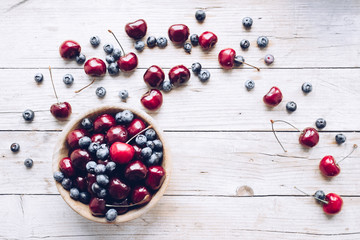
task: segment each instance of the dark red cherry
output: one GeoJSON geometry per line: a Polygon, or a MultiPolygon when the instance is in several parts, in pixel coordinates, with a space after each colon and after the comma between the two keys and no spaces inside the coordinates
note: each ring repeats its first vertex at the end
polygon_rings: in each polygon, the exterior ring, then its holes
{"type": "Polygon", "coordinates": [[[92,135],[91,140],[92,142],[96,142],[100,144],[106,143],[105,142],[105,135],[100,133],[92,135]]]}
{"type": "Polygon", "coordinates": [[[76,149],[71,153],[70,158],[74,166],[80,170],[82,170],[82,171],[86,170],[86,165],[90,160],[91,162],[91,157],[89,153],[85,150],[81,149],[76,149]]]}
{"type": "Polygon", "coordinates": [[[126,164],[132,160],[135,152],[133,147],[130,145],[126,143],[118,142],[116,142],[112,144],[110,148],[110,156],[112,160],[113,161],[118,164],[126,164]]]}
{"type": "Polygon", "coordinates": [[[218,61],[222,68],[227,69],[232,69],[234,65],[234,61],[236,54],[235,50],[231,48],[227,48],[220,51],[218,57],[218,61]]]}
{"type": "Polygon", "coordinates": [[[299,141],[301,145],[312,148],[312,147],[316,146],[319,141],[319,134],[317,130],[313,128],[309,127],[307,128],[305,128],[301,133],[299,137],[299,141]]]}
{"type": "Polygon", "coordinates": [[[152,89],[148,91],[142,96],[141,101],[142,105],[149,110],[156,110],[160,108],[163,102],[163,99],[162,94],[159,90],[155,89],[152,89]]]}
{"type": "Polygon", "coordinates": [[[94,129],[95,132],[98,133],[106,132],[108,130],[112,127],[116,125],[116,123],[115,119],[112,115],[108,114],[103,114],[99,116],[98,116],[93,123],[94,129]]]}
{"type": "Polygon", "coordinates": [[[150,189],[154,190],[158,190],[161,186],[163,182],[165,179],[165,170],[160,166],[152,166],[148,168],[148,172],[147,177],[145,183],[150,189]]]}
{"type": "Polygon", "coordinates": [[[189,29],[186,25],[182,24],[176,24],[171,26],[170,26],[168,30],[168,35],[170,40],[175,43],[178,44],[184,43],[188,38],[189,36],[189,29]]]}
{"type": "Polygon", "coordinates": [[[128,22],[125,26],[125,30],[128,36],[134,39],[140,39],[146,35],[147,29],[147,25],[145,21],[146,20],[140,19],[139,20],[129,23],[128,22]]]}
{"type": "Polygon", "coordinates": [[[329,177],[337,176],[340,172],[340,168],[338,164],[336,164],[334,157],[330,155],[327,155],[320,161],[319,168],[322,174],[329,177]]]}
{"type": "Polygon", "coordinates": [[[80,54],[81,50],[81,49],[80,45],[76,42],[72,40],[69,40],[65,41],[60,45],[59,50],[61,57],[65,59],[70,59],[74,58],[80,54]]]}
{"type": "Polygon", "coordinates": [[[61,159],[59,163],[59,168],[62,173],[67,177],[71,177],[75,176],[75,170],[70,158],[66,157],[62,159],[61,159]]]}
{"type": "Polygon", "coordinates": [[[86,130],[82,129],[78,129],[71,131],[67,136],[67,142],[69,146],[71,149],[80,148],[78,143],[80,138],[85,137],[83,136],[88,136],[88,134],[86,130]]]}
{"type": "Polygon", "coordinates": [[[144,122],[142,120],[138,119],[134,119],[128,126],[127,128],[128,134],[130,138],[132,137],[141,131],[146,128],[146,126],[144,122]]]}
{"type": "Polygon", "coordinates": [[[128,139],[128,134],[126,128],[122,126],[118,125],[117,126],[111,127],[108,131],[106,135],[106,139],[109,145],[113,144],[115,142],[126,142],[128,139]]]}
{"type": "Polygon", "coordinates": [[[84,70],[86,74],[91,76],[98,77],[105,75],[106,71],[106,66],[103,60],[102,60],[98,58],[91,58],[87,60],[84,65],[84,70]]]}
{"type": "Polygon", "coordinates": [[[199,36],[199,44],[203,49],[207,50],[213,47],[217,42],[217,36],[213,33],[209,31],[207,31],[203,33],[199,36]]]}
{"type": "Polygon", "coordinates": [[[275,87],[272,87],[266,95],[264,95],[263,99],[264,103],[270,107],[274,107],[278,105],[282,100],[283,97],[281,92],[279,88],[275,87]]]}
{"type": "Polygon", "coordinates": [[[109,193],[111,197],[117,200],[120,200],[126,198],[129,194],[131,190],[131,188],[126,184],[119,179],[117,178],[112,178],[110,181],[108,189],[109,193]]]}
{"type": "Polygon", "coordinates": [[[145,179],[146,176],[148,171],[147,167],[140,161],[138,160],[136,161],[131,162],[126,166],[125,170],[124,175],[127,180],[135,182],[138,181],[145,179]]]}
{"type": "Polygon", "coordinates": [[[327,203],[328,204],[324,203],[323,206],[323,210],[326,214],[330,214],[330,215],[339,213],[341,210],[343,203],[343,202],[342,198],[338,195],[334,193],[330,193],[326,195],[325,200],[327,203]]]}
{"type": "Polygon", "coordinates": [[[96,182],[96,175],[94,174],[88,173],[86,178],[87,186],[87,190],[90,194],[94,195],[95,194],[92,190],[92,184],[96,182]]]}
{"type": "Polygon", "coordinates": [[[60,103],[56,103],[52,105],[51,106],[50,111],[53,116],[59,119],[65,119],[69,117],[71,115],[72,111],[71,105],[67,102],[58,102],[60,103]]]}
{"type": "Polygon", "coordinates": [[[134,159],[137,160],[141,159],[141,152],[142,148],[138,147],[135,143],[134,145],[132,145],[134,149],[135,153],[134,155],[134,159]]]}
{"type": "Polygon", "coordinates": [[[187,82],[190,78],[190,71],[183,65],[179,65],[170,69],[168,76],[172,84],[177,85],[183,84],[183,83],[187,82]]]}
{"type": "MultiPolygon", "coordinates": [[[[129,205],[130,203],[127,197],[126,199],[117,201],[113,201],[112,204],[117,205],[129,205]]],[[[127,212],[129,208],[125,207],[116,207],[118,208],[114,208],[116,209],[118,214],[121,215],[119,214],[123,214],[127,212]]]]}
{"type": "Polygon", "coordinates": [[[120,57],[120,58],[117,62],[120,70],[124,71],[125,72],[134,70],[137,67],[138,63],[138,59],[136,54],[132,52],[131,52],[129,53],[128,53],[124,56],[120,57]]]}
{"type": "Polygon", "coordinates": [[[144,204],[148,203],[151,199],[151,195],[146,187],[142,186],[138,186],[134,188],[131,194],[131,199],[132,203],[136,204],[137,203],[143,201],[147,196],[147,201],[144,201],[144,204]]]}
{"type": "Polygon", "coordinates": [[[97,217],[104,216],[106,212],[106,201],[104,199],[100,199],[100,198],[95,197],[93,198],[92,198],[89,204],[90,212],[91,210],[92,215],[97,216],[97,217]]]}
{"type": "Polygon", "coordinates": [[[75,179],[74,184],[74,186],[80,190],[81,191],[87,191],[87,181],[85,177],[79,176],[75,179]]]}
{"type": "Polygon", "coordinates": [[[145,73],[143,77],[145,83],[149,85],[151,87],[156,87],[154,88],[160,87],[163,82],[165,78],[165,75],[163,71],[159,66],[154,65],[150,67],[149,67],[145,73]]]}

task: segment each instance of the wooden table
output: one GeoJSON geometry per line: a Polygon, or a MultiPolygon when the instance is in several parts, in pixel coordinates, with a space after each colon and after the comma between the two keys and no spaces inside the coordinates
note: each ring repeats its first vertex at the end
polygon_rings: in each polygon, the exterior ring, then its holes
{"type": "Polygon", "coordinates": [[[331,181],[322,177],[318,169],[319,160],[328,153],[339,159],[347,154],[360,139],[360,93],[360,1],[232,1],[228,0],[204,1],[85,1],[12,0],[0,2],[0,27],[1,31],[0,58],[0,80],[1,84],[0,105],[0,217],[0,239],[194,239],[360,239],[360,233],[360,171],[359,150],[341,165],[342,173],[331,181]],[[211,80],[204,85],[193,75],[187,85],[164,95],[164,103],[160,111],[151,114],[165,131],[171,147],[173,162],[173,175],[166,194],[154,209],[137,220],[117,225],[103,225],[90,222],[73,212],[60,197],[54,185],[51,169],[51,158],[57,136],[67,122],[59,122],[50,115],[49,108],[55,101],[47,68],[51,64],[56,87],[61,100],[69,101],[73,108],[72,118],[89,108],[104,104],[120,102],[117,91],[127,88],[131,96],[127,103],[142,108],[138,99],[147,89],[142,79],[145,70],[153,64],[161,66],[167,72],[172,66],[183,64],[189,67],[198,60],[211,73],[211,80]],[[148,36],[166,36],[170,24],[183,23],[188,25],[192,33],[201,33],[206,30],[214,31],[220,39],[213,50],[205,52],[198,47],[193,48],[191,55],[170,43],[166,49],[146,49],[138,54],[139,65],[135,72],[112,77],[108,75],[80,94],[73,92],[91,81],[84,73],[83,68],[74,62],[66,62],[59,57],[58,48],[62,41],[72,39],[79,42],[87,58],[94,56],[106,58],[102,48],[93,49],[88,40],[93,35],[99,35],[103,43],[116,43],[107,30],[111,29],[117,34],[127,51],[134,51],[133,42],[124,32],[124,23],[144,17],[148,24],[148,36]],[[270,119],[282,119],[290,121],[301,129],[313,125],[318,117],[326,118],[328,125],[320,133],[320,143],[314,148],[306,151],[298,143],[298,133],[284,125],[278,125],[279,135],[289,152],[284,153],[271,132],[270,119]],[[315,200],[296,191],[294,185],[312,194],[319,189],[340,194],[345,202],[341,213],[332,217],[325,215],[315,200]],[[225,71],[220,68],[217,61],[218,51],[231,46],[250,63],[261,67],[260,73],[247,67],[225,71]],[[278,86],[284,93],[283,103],[270,110],[262,103],[262,96],[273,86],[278,86]],[[27,108],[33,109],[36,115],[33,123],[25,123],[20,114],[27,108]],[[193,15],[198,8],[206,8],[207,18],[203,24],[198,24],[193,15]],[[262,35],[268,36],[270,43],[263,51],[256,46],[256,38],[262,35]],[[71,87],[66,87],[61,79],[65,73],[72,73],[76,80],[71,87]],[[254,18],[253,27],[248,32],[242,27],[241,20],[247,16],[254,18]],[[285,109],[286,102],[291,100],[297,102],[298,110],[290,115],[285,109]],[[312,82],[314,90],[306,96],[301,92],[301,85],[305,82],[312,82]],[[344,145],[337,145],[333,137],[342,131],[348,139],[344,145]],[[106,98],[98,99],[95,95],[95,89],[100,86],[107,88],[106,98]],[[275,56],[275,62],[270,66],[264,65],[263,58],[268,52],[275,56]],[[244,38],[251,41],[249,51],[242,51],[238,43],[244,38]],[[257,86],[249,93],[244,86],[244,81],[252,78],[257,86]],[[16,155],[8,149],[12,142],[20,142],[21,150],[16,155]],[[32,78],[39,71],[46,77],[42,84],[37,85],[32,78]],[[22,163],[28,156],[34,160],[34,166],[29,171],[22,163]]]}

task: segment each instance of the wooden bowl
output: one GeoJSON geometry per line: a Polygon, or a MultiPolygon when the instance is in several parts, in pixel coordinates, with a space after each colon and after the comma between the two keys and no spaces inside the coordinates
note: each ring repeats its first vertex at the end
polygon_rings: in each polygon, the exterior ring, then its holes
{"type": "MultiPolygon", "coordinates": [[[[67,157],[69,149],[67,145],[66,138],[69,132],[80,127],[81,120],[86,117],[93,119],[97,116],[105,113],[114,114],[125,109],[132,111],[136,117],[142,119],[144,122],[153,127],[163,144],[163,156],[162,167],[165,169],[166,173],[165,179],[161,187],[152,197],[151,201],[139,208],[131,209],[126,213],[118,216],[115,221],[110,223],[119,223],[129,221],[139,217],[147,212],[152,208],[153,208],[163,195],[169,183],[171,171],[171,162],[168,147],[163,135],[163,131],[156,125],[154,121],[149,115],[142,111],[128,106],[124,104],[119,104],[115,105],[106,105],[92,109],[78,116],[67,124],[60,135],[54,149],[53,158],[53,163],[52,168],[53,172],[59,171],[59,162],[62,158],[67,157]]],[[[65,190],[60,183],[56,182],[56,186],[60,194],[67,204],[76,212],[85,218],[100,223],[108,223],[104,217],[94,217],[90,211],[89,206],[70,198],[69,191],[65,190]]]]}

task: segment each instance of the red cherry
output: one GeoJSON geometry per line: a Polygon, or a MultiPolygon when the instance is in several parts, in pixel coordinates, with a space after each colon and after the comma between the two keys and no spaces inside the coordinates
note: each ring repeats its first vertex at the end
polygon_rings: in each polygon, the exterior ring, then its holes
{"type": "Polygon", "coordinates": [[[203,49],[207,50],[213,47],[217,42],[217,36],[213,33],[209,31],[207,31],[203,33],[199,36],[199,44],[203,49]]]}
{"type": "Polygon", "coordinates": [[[91,58],[87,60],[84,65],[84,70],[86,74],[91,76],[98,77],[105,75],[106,71],[106,66],[103,60],[102,60],[98,58],[91,58]]]}
{"type": "Polygon", "coordinates": [[[105,135],[100,133],[92,135],[91,140],[92,142],[96,142],[100,144],[106,143],[105,142],[105,135]]]}
{"type": "Polygon", "coordinates": [[[65,41],[60,45],[59,50],[61,57],[65,59],[71,59],[79,55],[81,51],[81,49],[80,45],[76,42],[72,40],[68,40],[66,41],[65,41]]]}
{"type": "Polygon", "coordinates": [[[134,204],[135,204],[142,201],[147,197],[147,199],[148,200],[144,201],[144,204],[148,203],[151,199],[151,195],[147,189],[146,187],[142,186],[138,186],[134,188],[131,194],[131,199],[134,204]]]}
{"type": "Polygon", "coordinates": [[[130,145],[126,143],[118,142],[116,142],[112,144],[110,148],[110,156],[112,160],[113,161],[118,164],[126,164],[132,160],[134,156],[135,152],[134,148],[130,145]]]}
{"type": "Polygon", "coordinates": [[[325,200],[325,201],[329,203],[326,204],[325,202],[323,205],[323,211],[327,214],[336,214],[340,212],[342,207],[343,202],[342,198],[338,195],[334,193],[330,193],[326,195],[325,200]]]}
{"type": "Polygon", "coordinates": [[[270,107],[274,107],[278,105],[282,100],[283,97],[281,92],[279,88],[275,87],[272,87],[266,95],[264,95],[263,99],[264,103],[270,107]]]}
{"type": "Polygon", "coordinates": [[[86,191],[88,186],[87,185],[87,181],[85,177],[78,176],[75,180],[74,182],[74,186],[80,190],[81,191],[86,191]]]}
{"type": "Polygon", "coordinates": [[[93,123],[94,131],[98,133],[101,132],[105,132],[111,128],[112,127],[116,125],[116,122],[114,117],[108,114],[103,114],[99,116],[98,116],[93,123]]]}
{"type": "Polygon", "coordinates": [[[148,172],[147,179],[146,177],[145,183],[150,189],[155,190],[159,189],[165,179],[165,170],[160,166],[151,166],[150,168],[149,166],[148,172]]]}
{"type": "MultiPolygon", "coordinates": [[[[113,201],[112,204],[120,206],[118,205],[124,205],[128,206],[130,204],[128,198],[126,198],[126,199],[118,201],[113,201]]],[[[115,208],[117,210],[117,212],[119,215],[122,214],[126,213],[129,209],[130,208],[124,207],[119,207],[115,208]]]]}
{"type": "Polygon", "coordinates": [[[147,25],[145,21],[146,20],[140,19],[139,20],[129,23],[128,22],[125,26],[125,30],[128,36],[134,39],[140,39],[146,35],[147,29],[147,25]]]}
{"type": "Polygon", "coordinates": [[[91,162],[91,157],[89,153],[85,150],[81,149],[76,149],[71,153],[70,158],[74,166],[80,170],[86,170],[86,165],[90,160],[91,162]]]}
{"type": "Polygon", "coordinates": [[[141,151],[142,149],[135,144],[133,145],[132,145],[134,149],[135,153],[134,155],[134,159],[139,160],[137,159],[141,159],[141,151]]]}
{"type": "Polygon", "coordinates": [[[142,180],[146,177],[148,171],[147,167],[140,161],[139,160],[131,162],[126,166],[124,175],[126,179],[127,179],[134,182],[142,180]]]}
{"type": "Polygon", "coordinates": [[[163,71],[159,66],[153,65],[147,69],[143,77],[145,83],[149,85],[151,87],[160,87],[163,82],[165,78],[165,75],[163,71]]]}
{"type": "Polygon", "coordinates": [[[227,69],[232,69],[234,65],[234,61],[236,54],[235,50],[231,48],[227,48],[220,51],[218,57],[218,61],[222,68],[227,69]]]}
{"type": "Polygon", "coordinates": [[[163,99],[162,94],[159,90],[155,89],[152,89],[148,91],[142,96],[141,101],[142,105],[149,110],[156,110],[160,108],[163,102],[163,99]]]}
{"type": "Polygon", "coordinates": [[[94,197],[96,198],[92,198],[89,204],[90,212],[91,210],[92,215],[97,216],[104,216],[106,212],[106,201],[103,199],[98,198],[94,197]]]}
{"type": "Polygon", "coordinates": [[[108,131],[106,135],[106,139],[109,145],[113,144],[115,142],[126,142],[128,139],[128,134],[126,128],[122,126],[118,125],[118,126],[111,127],[108,131]]]}
{"type": "Polygon", "coordinates": [[[117,62],[120,70],[124,71],[125,72],[134,70],[137,67],[138,63],[138,59],[136,54],[132,52],[131,52],[121,57],[120,58],[117,62]]]}
{"type": "Polygon", "coordinates": [[[171,26],[170,26],[168,30],[168,35],[170,40],[175,43],[178,44],[184,43],[188,38],[189,36],[189,29],[186,25],[182,24],[176,24],[171,26]]]}
{"type": "Polygon", "coordinates": [[[80,138],[85,137],[83,136],[88,136],[88,134],[86,130],[82,129],[78,129],[71,131],[67,136],[67,142],[70,148],[71,149],[80,148],[79,144],[78,143],[80,138]]]}
{"type": "Polygon", "coordinates": [[[59,102],[61,103],[56,103],[52,105],[51,106],[50,111],[53,116],[59,119],[65,119],[69,117],[71,115],[72,111],[71,105],[67,102],[59,102]]]}
{"type": "Polygon", "coordinates": [[[337,176],[340,172],[340,168],[336,163],[334,157],[330,155],[327,155],[320,161],[319,168],[322,174],[329,177],[337,176]]]}
{"type": "Polygon", "coordinates": [[[169,74],[169,78],[172,84],[177,85],[179,85],[186,82],[190,79],[190,71],[183,65],[179,65],[170,69],[169,74]]]}
{"type": "Polygon", "coordinates": [[[317,130],[313,128],[309,127],[307,128],[305,128],[301,133],[299,139],[300,144],[306,147],[310,147],[311,148],[315,146],[316,146],[319,141],[319,135],[317,130]]]}
{"type": "Polygon", "coordinates": [[[95,195],[95,194],[92,190],[92,186],[94,182],[95,184],[96,180],[96,175],[94,174],[88,173],[86,178],[87,184],[87,189],[90,194],[95,195]]]}
{"type": "Polygon", "coordinates": [[[131,188],[126,184],[119,179],[117,178],[112,178],[110,181],[108,189],[110,196],[115,199],[118,200],[126,198],[129,194],[131,190],[131,188]]]}
{"type": "Polygon", "coordinates": [[[59,168],[62,173],[67,177],[71,177],[75,176],[75,170],[70,158],[66,157],[62,159],[61,159],[59,163],[59,168]]]}
{"type": "Polygon", "coordinates": [[[141,131],[146,128],[146,126],[144,122],[142,120],[138,119],[134,119],[128,126],[127,128],[128,134],[130,138],[132,137],[141,131]]]}

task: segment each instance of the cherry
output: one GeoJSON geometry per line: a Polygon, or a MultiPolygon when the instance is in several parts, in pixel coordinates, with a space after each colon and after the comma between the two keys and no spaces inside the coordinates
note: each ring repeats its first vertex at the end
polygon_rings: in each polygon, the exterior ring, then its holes
{"type": "Polygon", "coordinates": [[[140,39],[146,35],[147,29],[147,25],[145,21],[146,20],[140,19],[133,22],[127,23],[125,26],[125,30],[128,36],[134,39],[140,39]]]}
{"type": "Polygon", "coordinates": [[[91,58],[87,60],[84,65],[84,70],[86,74],[95,77],[100,77],[106,74],[106,65],[103,60],[102,60],[98,58],[91,58]]]}
{"type": "Polygon", "coordinates": [[[129,205],[129,201],[127,197],[126,199],[119,201],[114,201],[112,204],[116,205],[116,209],[118,214],[123,214],[127,212],[129,208],[127,206],[129,205]]]}
{"type": "Polygon", "coordinates": [[[75,176],[75,170],[70,158],[66,157],[62,159],[61,159],[59,163],[59,168],[62,173],[67,177],[71,177],[75,176]]]}
{"type": "Polygon", "coordinates": [[[87,181],[85,177],[78,176],[75,180],[74,182],[74,186],[80,190],[81,191],[86,191],[88,186],[87,183],[87,181]]]}
{"type": "Polygon", "coordinates": [[[50,77],[51,79],[52,85],[56,99],[57,99],[57,103],[51,105],[50,110],[51,114],[56,118],[60,120],[66,119],[67,118],[71,115],[72,111],[71,105],[67,102],[59,102],[58,98],[54,84],[53,80],[52,75],[51,67],[49,66],[50,77]]]}
{"type": "Polygon", "coordinates": [[[122,126],[118,125],[118,126],[111,127],[108,131],[106,135],[106,139],[109,145],[113,144],[115,142],[126,142],[128,138],[128,134],[126,128],[122,126]]]}
{"type": "Polygon", "coordinates": [[[156,190],[160,188],[162,184],[165,179],[165,170],[160,166],[150,166],[148,170],[148,174],[146,179],[145,182],[146,186],[153,190],[156,190]]]}
{"type": "Polygon", "coordinates": [[[142,148],[138,147],[135,143],[134,145],[132,145],[134,149],[135,152],[134,157],[136,159],[141,159],[141,152],[142,148]]]}
{"type": "Polygon", "coordinates": [[[265,96],[264,94],[263,100],[266,105],[270,107],[274,107],[278,105],[281,102],[283,97],[281,92],[280,89],[274,86],[274,88],[273,86],[265,96]]]}
{"type": "Polygon", "coordinates": [[[236,54],[235,50],[231,48],[227,48],[220,51],[218,57],[218,61],[222,68],[227,69],[232,69],[234,65],[234,61],[236,54]]]}
{"type": "Polygon", "coordinates": [[[146,126],[144,122],[142,120],[138,119],[134,119],[128,126],[127,129],[129,137],[133,137],[134,136],[146,128],[146,126]]]}
{"type": "Polygon", "coordinates": [[[136,204],[137,203],[142,202],[142,204],[144,204],[148,203],[151,199],[151,195],[147,189],[146,187],[142,186],[138,186],[134,188],[131,194],[131,198],[132,202],[136,204]],[[146,201],[143,200],[147,199],[146,200],[146,201]]]}
{"type": "Polygon", "coordinates": [[[81,149],[76,149],[71,153],[70,158],[74,166],[80,170],[84,171],[85,169],[86,171],[86,165],[90,160],[91,162],[91,157],[89,153],[85,150],[81,149]]]}
{"type": "Polygon", "coordinates": [[[163,99],[162,94],[159,90],[155,89],[152,89],[148,91],[142,96],[141,101],[142,105],[149,110],[156,110],[160,108],[163,102],[163,99]]]}
{"type": "Polygon", "coordinates": [[[92,184],[96,182],[96,175],[94,174],[88,173],[86,178],[87,184],[87,189],[90,194],[95,195],[95,194],[92,190],[92,184]]]}
{"type": "Polygon", "coordinates": [[[91,140],[92,142],[96,142],[100,144],[106,143],[105,142],[105,136],[104,134],[98,133],[99,134],[95,134],[91,136],[91,140]]]}
{"type": "Polygon", "coordinates": [[[126,184],[119,179],[117,178],[112,178],[110,181],[108,189],[110,196],[115,199],[118,200],[126,198],[129,194],[131,190],[131,188],[126,184]]]}
{"type": "Polygon", "coordinates": [[[72,40],[66,40],[60,45],[59,50],[61,57],[65,59],[70,59],[74,58],[80,54],[81,50],[81,46],[76,42],[72,40]]]}
{"type": "Polygon", "coordinates": [[[170,40],[175,43],[178,44],[184,43],[187,40],[189,36],[189,29],[186,25],[182,24],[173,24],[175,25],[170,26],[168,30],[168,35],[170,40]]]}
{"type": "Polygon", "coordinates": [[[322,158],[321,162],[320,160],[319,168],[321,172],[324,176],[331,177],[337,176],[340,172],[340,168],[338,164],[342,161],[344,160],[352,154],[357,147],[357,146],[355,143],[353,146],[353,150],[346,156],[342,159],[340,161],[336,162],[333,156],[329,155],[326,156],[322,158]]]}
{"type": "Polygon", "coordinates": [[[142,180],[146,177],[148,171],[147,167],[140,161],[139,160],[131,162],[126,166],[124,174],[125,178],[129,180],[134,182],[142,180]]]}
{"type": "Polygon", "coordinates": [[[213,47],[217,42],[217,36],[213,33],[209,31],[205,31],[207,32],[203,32],[199,37],[199,44],[203,49],[207,50],[213,47]]]}
{"type": "Polygon", "coordinates": [[[67,142],[70,148],[71,149],[80,148],[79,144],[78,143],[80,138],[85,137],[83,136],[88,136],[88,134],[86,130],[82,129],[78,129],[71,131],[67,136],[67,142]]]}
{"type": "Polygon", "coordinates": [[[163,82],[165,78],[165,75],[163,71],[159,66],[153,65],[147,69],[143,77],[145,83],[149,85],[151,87],[160,87],[163,82]]]}
{"type": "Polygon", "coordinates": [[[186,82],[190,79],[190,71],[183,65],[179,65],[170,69],[170,70],[168,75],[171,83],[175,85],[179,85],[186,82]]]}
{"type": "Polygon", "coordinates": [[[126,164],[132,160],[134,156],[135,152],[134,148],[130,145],[126,143],[118,142],[116,142],[112,144],[110,148],[110,156],[113,161],[118,164],[126,164]]]}
{"type": "Polygon", "coordinates": [[[112,127],[116,125],[116,123],[115,119],[112,115],[108,114],[103,114],[99,116],[98,116],[93,123],[94,131],[94,132],[99,133],[100,133],[104,132],[108,130],[112,127]]]}
{"type": "Polygon", "coordinates": [[[342,198],[338,195],[334,193],[330,193],[326,195],[325,200],[328,203],[324,203],[323,206],[323,210],[326,214],[330,214],[330,215],[339,213],[341,210],[343,203],[343,202],[342,198]]]}
{"type": "Polygon", "coordinates": [[[92,198],[89,204],[89,207],[92,214],[93,215],[98,217],[99,216],[104,216],[106,212],[106,201],[103,199],[102,199],[95,197],[96,198],[92,198]]]}

